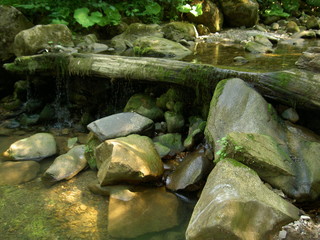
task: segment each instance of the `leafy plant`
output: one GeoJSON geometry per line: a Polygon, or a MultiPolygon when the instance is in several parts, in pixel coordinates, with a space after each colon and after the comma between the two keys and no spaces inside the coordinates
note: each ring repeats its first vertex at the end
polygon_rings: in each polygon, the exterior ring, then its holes
{"type": "Polygon", "coordinates": [[[198,16],[202,15],[203,13],[202,9],[202,5],[200,2],[199,4],[193,5],[191,6],[190,4],[180,5],[176,8],[181,12],[184,13],[190,13],[197,17],[198,16]]]}

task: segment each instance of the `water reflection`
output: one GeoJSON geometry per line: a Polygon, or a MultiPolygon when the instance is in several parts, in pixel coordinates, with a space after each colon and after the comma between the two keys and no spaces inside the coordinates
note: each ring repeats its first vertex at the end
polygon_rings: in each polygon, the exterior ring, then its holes
{"type": "Polygon", "coordinates": [[[320,40],[310,40],[298,39],[296,40],[291,40],[280,42],[274,49],[274,53],[258,54],[253,54],[245,51],[242,45],[238,44],[210,43],[197,43],[194,49],[194,54],[186,57],[182,60],[189,62],[214,65],[217,66],[239,67],[239,64],[234,61],[234,57],[241,56],[248,60],[248,62],[240,67],[243,69],[265,71],[273,71],[289,69],[295,66],[295,63],[303,51],[304,51],[311,46],[320,46],[320,40]]]}

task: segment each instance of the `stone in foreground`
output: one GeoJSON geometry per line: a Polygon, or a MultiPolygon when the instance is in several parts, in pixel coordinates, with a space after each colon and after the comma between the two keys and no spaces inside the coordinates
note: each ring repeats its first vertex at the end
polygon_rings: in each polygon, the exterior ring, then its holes
{"type": "Polygon", "coordinates": [[[32,160],[39,161],[47,157],[54,155],[57,151],[56,142],[53,135],[48,133],[38,133],[26,138],[22,139],[12,144],[11,145],[8,150],[3,153],[4,156],[9,158],[13,160],[32,160]]]}
{"type": "Polygon", "coordinates": [[[61,155],[55,159],[51,166],[48,168],[42,177],[42,180],[45,184],[50,185],[54,184],[56,182],[63,180],[63,179],[68,180],[75,176],[77,174],[84,169],[87,165],[87,161],[84,155],[85,151],[85,145],[79,145],[74,147],[65,154],[61,155]]]}
{"type": "Polygon", "coordinates": [[[206,185],[194,210],[186,232],[186,240],[193,240],[223,239],[234,240],[258,240],[271,239],[274,235],[278,233],[282,226],[295,220],[299,219],[299,209],[283,199],[267,188],[253,170],[238,162],[232,159],[226,159],[219,162],[209,176],[206,185]]]}
{"type": "Polygon", "coordinates": [[[108,232],[112,237],[121,238],[134,238],[147,233],[156,232],[171,228],[178,225],[180,221],[179,210],[179,201],[174,194],[166,192],[164,188],[152,188],[148,189],[143,189],[139,191],[123,190],[116,192],[111,192],[109,203],[108,224],[108,232]]]}
{"type": "Polygon", "coordinates": [[[151,181],[160,178],[164,170],[162,161],[151,139],[145,136],[133,134],[126,137],[108,140],[100,144],[96,149],[96,158],[98,169],[98,177],[99,183],[103,186],[125,182],[134,183],[138,183],[151,181]]]}
{"type": "Polygon", "coordinates": [[[36,177],[40,169],[40,164],[34,161],[30,161],[16,162],[6,161],[8,162],[1,163],[0,166],[0,185],[14,185],[24,183],[30,181],[36,177]]]}
{"type": "Polygon", "coordinates": [[[133,112],[126,112],[122,113],[116,114],[99,119],[89,124],[87,128],[91,131],[98,137],[100,141],[106,141],[104,140],[120,137],[124,137],[131,134],[140,134],[142,135],[147,134],[153,129],[154,125],[152,120],[141,115],[133,112]]]}

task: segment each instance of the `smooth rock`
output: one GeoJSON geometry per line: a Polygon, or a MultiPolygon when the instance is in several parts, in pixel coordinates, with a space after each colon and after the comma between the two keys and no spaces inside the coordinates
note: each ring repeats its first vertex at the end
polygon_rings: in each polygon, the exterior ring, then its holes
{"type": "Polygon", "coordinates": [[[176,42],[180,42],[183,39],[188,41],[192,41],[196,39],[198,36],[197,30],[193,24],[186,22],[171,22],[169,23],[164,25],[162,28],[163,33],[165,38],[176,42]]]}
{"type": "Polygon", "coordinates": [[[181,132],[184,126],[184,122],[185,123],[183,115],[172,111],[166,111],[164,115],[166,123],[167,123],[167,129],[168,133],[174,133],[181,132]]]}
{"type": "Polygon", "coordinates": [[[66,25],[60,24],[50,24],[48,25],[38,25],[32,28],[19,32],[16,36],[14,42],[14,52],[16,56],[23,56],[36,54],[39,50],[45,49],[49,47],[49,42],[52,45],[58,44],[64,46],[69,47],[74,45],[72,39],[72,33],[66,25]]]}
{"type": "Polygon", "coordinates": [[[84,154],[85,152],[85,145],[79,145],[74,147],[65,154],[63,154],[57,157],[51,165],[45,172],[42,177],[42,182],[46,184],[47,185],[51,185],[59,181],[64,180],[68,180],[75,176],[87,166],[87,161],[84,154]]]}
{"type": "Polygon", "coordinates": [[[133,44],[133,49],[136,56],[159,57],[169,58],[176,59],[181,59],[191,54],[192,52],[191,50],[185,47],[179,43],[163,38],[148,36],[144,37],[141,37],[136,40],[133,44]]]}
{"type": "Polygon", "coordinates": [[[206,177],[212,169],[213,165],[207,157],[206,157],[204,149],[200,149],[186,156],[183,160],[178,166],[175,171],[168,176],[166,180],[166,187],[172,191],[183,190],[193,191],[198,190],[205,181],[206,177]]]}
{"type": "Polygon", "coordinates": [[[122,113],[116,114],[99,119],[89,124],[87,128],[91,131],[98,137],[100,141],[105,141],[105,140],[119,137],[123,137],[128,135],[137,133],[142,134],[151,134],[154,124],[152,120],[141,115],[133,112],[122,113]]]}
{"type": "Polygon", "coordinates": [[[212,239],[245,240],[250,239],[255,240],[270,239],[279,232],[282,226],[299,218],[299,209],[290,203],[281,198],[266,187],[255,172],[246,166],[231,159],[227,159],[219,162],[209,176],[207,182],[195,207],[186,232],[186,240],[205,240],[212,239]]]}
{"type": "Polygon", "coordinates": [[[34,161],[30,161],[16,162],[7,161],[7,162],[0,163],[0,185],[15,185],[31,181],[32,179],[36,178],[38,173],[40,169],[40,164],[34,161]]]}
{"type": "Polygon", "coordinates": [[[45,158],[56,154],[57,150],[56,142],[53,135],[48,133],[38,133],[26,138],[22,139],[10,145],[9,149],[4,152],[4,156],[14,160],[34,160],[39,161],[45,158]]]}
{"type": "Polygon", "coordinates": [[[179,208],[180,202],[174,194],[166,192],[164,188],[151,188],[149,189],[142,189],[138,191],[123,190],[113,194],[111,194],[109,202],[108,223],[108,232],[112,237],[121,238],[134,238],[150,232],[157,232],[177,226],[181,222],[179,208]]]}

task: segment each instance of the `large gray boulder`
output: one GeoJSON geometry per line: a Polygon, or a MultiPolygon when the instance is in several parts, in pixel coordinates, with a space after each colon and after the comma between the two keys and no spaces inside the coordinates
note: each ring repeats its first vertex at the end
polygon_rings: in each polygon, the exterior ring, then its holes
{"type": "Polygon", "coordinates": [[[87,166],[87,161],[84,154],[85,154],[85,145],[78,145],[69,150],[68,152],[57,157],[51,165],[45,172],[42,177],[42,180],[45,184],[50,185],[62,180],[68,180],[75,176],[87,166]]]}
{"type": "Polygon", "coordinates": [[[258,21],[259,17],[259,5],[256,0],[219,0],[220,5],[223,13],[225,21],[227,22],[229,26],[234,27],[238,27],[242,26],[251,27],[255,25],[258,21]]]}
{"type": "Polygon", "coordinates": [[[180,224],[181,218],[179,211],[180,202],[173,193],[166,192],[164,188],[145,188],[139,190],[121,189],[118,191],[112,191],[110,195],[108,213],[108,232],[112,237],[121,238],[134,238],[147,233],[157,232],[174,227],[180,224]]]}
{"type": "Polygon", "coordinates": [[[215,149],[219,150],[220,146],[217,141],[224,137],[231,132],[236,132],[257,133],[273,137],[276,141],[284,145],[286,136],[285,131],[279,121],[279,119],[272,105],[267,103],[263,97],[249,86],[241,79],[234,78],[221,81],[217,86],[210,104],[210,109],[208,117],[207,124],[205,131],[206,137],[215,144],[215,149]]]}
{"type": "Polygon", "coordinates": [[[181,59],[191,54],[192,52],[191,50],[185,47],[179,43],[163,38],[156,37],[150,36],[145,36],[137,39],[133,44],[133,48],[135,55],[139,56],[156,57],[162,57],[176,59],[181,59]]]}
{"type": "Polygon", "coordinates": [[[295,64],[300,68],[317,72],[320,72],[320,47],[309,47],[301,56],[295,64]]]}
{"type": "Polygon", "coordinates": [[[261,178],[275,187],[280,189],[291,197],[301,201],[316,199],[320,194],[319,182],[320,170],[320,161],[317,157],[320,153],[320,143],[319,139],[315,137],[311,137],[303,131],[283,121],[277,114],[273,107],[264,100],[262,96],[240,79],[231,79],[221,81],[217,87],[212,100],[205,133],[208,140],[214,145],[216,161],[226,157],[231,157],[246,164],[257,171],[261,178]]]}
{"type": "Polygon", "coordinates": [[[91,123],[86,127],[93,132],[96,137],[101,141],[114,138],[126,136],[130,134],[138,134],[147,135],[151,132],[154,127],[154,122],[150,119],[139,114],[134,112],[127,112],[123,113],[116,114],[99,119],[91,123]]]}
{"type": "Polygon", "coordinates": [[[33,25],[22,13],[13,7],[9,6],[0,5],[0,61],[4,61],[14,56],[13,49],[13,44],[15,36],[21,31],[32,27],[33,25]]]}
{"type": "Polygon", "coordinates": [[[256,240],[270,239],[280,230],[282,226],[295,220],[299,219],[299,209],[276,194],[265,186],[258,176],[254,171],[242,164],[232,159],[227,159],[219,162],[209,176],[207,182],[195,207],[186,232],[186,240],[193,240],[221,239],[236,240],[245,240],[249,239],[256,240]]]}
{"type": "Polygon", "coordinates": [[[125,182],[136,183],[146,182],[160,178],[164,171],[161,159],[151,139],[145,136],[133,134],[126,137],[108,140],[102,143],[97,147],[95,152],[98,170],[98,180],[101,185],[108,185],[125,182]]]}
{"type": "Polygon", "coordinates": [[[72,38],[72,33],[66,25],[60,24],[51,24],[47,25],[38,25],[26,30],[19,32],[16,36],[14,42],[14,52],[16,56],[32,55],[43,49],[47,48],[51,45],[61,45],[65,47],[72,47],[74,44],[72,38]]]}
{"type": "Polygon", "coordinates": [[[10,145],[10,147],[2,154],[6,157],[12,160],[34,160],[38,161],[53,155],[57,153],[57,148],[55,139],[53,135],[48,133],[38,133],[26,138],[17,141],[10,145]]]}
{"type": "Polygon", "coordinates": [[[187,14],[187,16],[188,20],[194,23],[201,24],[202,24],[207,27],[208,27],[211,32],[217,32],[221,30],[223,25],[223,20],[224,20],[222,12],[218,7],[217,4],[210,0],[205,0],[202,4],[202,8],[203,14],[198,16],[197,17],[190,13],[187,14]]]}

